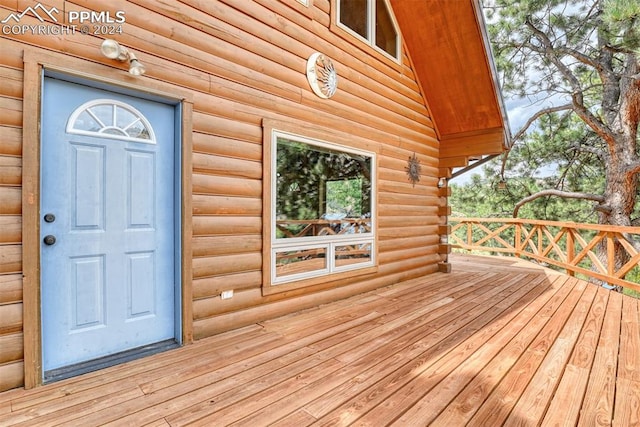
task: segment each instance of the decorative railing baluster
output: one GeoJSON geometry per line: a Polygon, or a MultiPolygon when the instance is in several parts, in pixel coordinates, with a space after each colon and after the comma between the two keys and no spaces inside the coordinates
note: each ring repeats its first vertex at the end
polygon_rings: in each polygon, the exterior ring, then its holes
{"type": "Polygon", "coordinates": [[[452,247],[467,250],[510,254],[564,269],[570,275],[580,274],[613,285],[626,287],[640,292],[640,227],[626,227],[592,224],[583,224],[511,218],[462,218],[450,217],[451,231],[449,238],[452,247]]]}

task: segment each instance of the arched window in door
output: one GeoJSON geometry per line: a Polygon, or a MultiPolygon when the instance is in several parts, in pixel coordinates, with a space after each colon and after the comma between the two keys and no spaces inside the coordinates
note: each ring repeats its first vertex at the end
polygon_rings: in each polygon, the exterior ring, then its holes
{"type": "Polygon", "coordinates": [[[87,102],[76,109],[69,118],[66,129],[67,133],[77,134],[156,144],[156,139],[153,130],[148,120],[136,109],[130,105],[116,100],[106,99],[98,99],[87,102]]]}

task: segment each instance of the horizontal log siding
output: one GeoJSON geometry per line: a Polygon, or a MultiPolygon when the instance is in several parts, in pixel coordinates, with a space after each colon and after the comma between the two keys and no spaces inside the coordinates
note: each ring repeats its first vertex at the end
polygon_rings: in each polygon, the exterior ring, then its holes
{"type": "MultiPolygon", "coordinates": [[[[149,0],[77,1],[42,2],[62,10],[126,11],[124,33],[113,38],[133,50],[148,69],[143,79],[156,79],[193,92],[193,197],[193,260],[194,336],[198,338],[437,270],[438,224],[438,141],[408,58],[395,66],[358,41],[330,31],[330,0],[315,0],[307,15],[278,0],[192,0],[186,3],[149,0]],[[335,135],[349,135],[357,146],[378,154],[378,222],[379,266],[378,273],[331,281],[313,287],[262,297],[262,120],[266,118],[301,124],[300,134],[304,135],[304,125],[325,131],[327,142],[335,135]],[[316,50],[332,58],[339,74],[339,90],[331,100],[322,100],[312,93],[305,78],[306,59],[316,50]],[[414,186],[408,182],[405,167],[414,152],[422,164],[422,179],[414,186]],[[234,298],[224,301],[218,297],[223,290],[235,290],[234,298]]],[[[102,39],[87,35],[52,36],[2,35],[3,55],[0,59],[0,127],[2,134],[0,149],[0,358],[0,390],[22,385],[21,185],[23,63],[22,56],[24,45],[58,52],[126,70],[126,66],[102,57],[98,49],[102,39]]],[[[2,17],[13,10],[14,5],[3,1],[2,17]]],[[[39,24],[35,18],[26,15],[23,24],[39,24]]]]}
{"type": "Polygon", "coordinates": [[[16,58],[0,58],[0,78],[3,82],[0,86],[0,262],[0,391],[19,386],[23,384],[22,287],[21,268],[22,264],[21,241],[22,230],[21,211],[21,162],[22,84],[23,74],[20,68],[16,66],[16,58]]]}

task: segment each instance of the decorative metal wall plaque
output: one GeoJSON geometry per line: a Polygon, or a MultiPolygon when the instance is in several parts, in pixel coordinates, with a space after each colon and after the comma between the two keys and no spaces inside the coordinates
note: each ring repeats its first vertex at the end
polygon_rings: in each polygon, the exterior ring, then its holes
{"type": "Polygon", "coordinates": [[[337,89],[338,80],[337,73],[331,60],[323,54],[316,52],[311,55],[308,60],[306,70],[307,78],[311,88],[316,95],[322,98],[327,99],[333,96],[337,89]]]}
{"type": "Polygon", "coordinates": [[[414,188],[416,183],[420,181],[421,167],[419,159],[416,156],[414,151],[413,155],[408,158],[408,164],[405,168],[409,181],[413,184],[414,188]]]}

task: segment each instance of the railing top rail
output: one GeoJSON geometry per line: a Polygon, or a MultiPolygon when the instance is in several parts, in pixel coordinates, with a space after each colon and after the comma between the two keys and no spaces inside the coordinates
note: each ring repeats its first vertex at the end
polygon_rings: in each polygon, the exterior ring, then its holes
{"type": "Polygon", "coordinates": [[[518,218],[474,218],[450,217],[449,220],[452,225],[449,240],[456,248],[503,253],[509,253],[519,257],[526,257],[562,268],[571,274],[583,274],[608,284],[622,286],[640,292],[640,283],[637,283],[637,267],[640,263],[640,250],[637,244],[637,237],[640,233],[640,227],[628,227],[568,222],[533,220],[518,218]],[[627,273],[632,273],[633,281],[628,280],[627,273]],[[584,233],[585,229],[592,232],[584,233]]]}
{"type": "Polygon", "coordinates": [[[449,222],[482,223],[506,223],[517,224],[540,225],[575,229],[625,233],[640,234],[640,227],[627,226],[620,226],[593,224],[558,221],[552,221],[517,218],[478,218],[456,217],[448,217],[449,222]]]}

